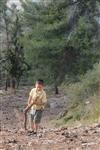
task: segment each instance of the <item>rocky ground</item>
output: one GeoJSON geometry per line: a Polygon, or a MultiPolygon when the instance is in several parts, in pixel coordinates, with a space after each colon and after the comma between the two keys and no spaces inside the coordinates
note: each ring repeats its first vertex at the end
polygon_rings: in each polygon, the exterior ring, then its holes
{"type": "MultiPolygon", "coordinates": [[[[12,94],[9,92],[5,93],[3,90],[0,90],[0,116],[1,124],[0,128],[1,132],[0,141],[0,150],[100,150],[100,124],[98,123],[93,125],[87,126],[79,125],[75,127],[54,127],[50,122],[51,119],[57,117],[57,115],[61,114],[66,107],[67,97],[63,95],[53,96],[48,99],[50,106],[51,107],[46,108],[44,112],[43,116],[38,135],[37,136],[33,135],[28,136],[24,130],[23,127],[23,111],[22,113],[23,108],[25,108],[30,88],[23,87],[18,92],[17,90],[16,94],[12,94]]],[[[28,129],[29,127],[29,122],[28,124],[28,129]]]]}

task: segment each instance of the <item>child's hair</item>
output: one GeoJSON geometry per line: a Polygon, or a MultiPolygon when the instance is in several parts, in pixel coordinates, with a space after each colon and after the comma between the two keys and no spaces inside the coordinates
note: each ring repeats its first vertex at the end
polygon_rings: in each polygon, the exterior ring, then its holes
{"type": "Polygon", "coordinates": [[[37,81],[36,79],[36,83],[43,85],[44,85],[44,81],[42,79],[38,79],[37,81]]]}

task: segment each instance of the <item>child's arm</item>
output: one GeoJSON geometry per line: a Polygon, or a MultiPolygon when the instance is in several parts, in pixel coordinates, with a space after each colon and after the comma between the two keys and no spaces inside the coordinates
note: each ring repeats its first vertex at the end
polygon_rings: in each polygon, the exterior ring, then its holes
{"type": "Polygon", "coordinates": [[[24,113],[28,113],[27,112],[31,107],[33,104],[37,104],[37,101],[38,97],[35,99],[33,101],[31,96],[30,95],[28,101],[28,106],[24,109],[24,113]]]}
{"type": "Polygon", "coordinates": [[[29,96],[28,101],[28,105],[31,103],[32,97],[33,96],[29,96]]]}
{"type": "Polygon", "coordinates": [[[32,101],[34,102],[32,102],[29,104],[27,106],[24,110],[24,113],[28,113],[26,112],[31,108],[33,104],[36,104],[36,102],[32,101]]]}

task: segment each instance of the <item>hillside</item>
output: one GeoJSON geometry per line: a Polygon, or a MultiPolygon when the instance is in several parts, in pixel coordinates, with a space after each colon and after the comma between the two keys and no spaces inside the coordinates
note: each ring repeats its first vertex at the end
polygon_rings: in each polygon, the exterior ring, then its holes
{"type": "MultiPolygon", "coordinates": [[[[100,148],[100,124],[98,123],[86,126],[79,123],[78,124],[74,126],[72,125],[68,127],[64,126],[62,126],[56,127],[54,123],[52,125],[51,120],[57,117],[61,112],[62,109],[63,111],[64,106],[67,106],[66,101],[67,97],[66,96],[62,94],[57,97],[54,96],[50,98],[49,96],[48,100],[50,105],[50,107],[45,109],[43,117],[38,134],[36,135],[38,136],[31,135],[27,135],[27,132],[24,131],[23,124],[23,116],[22,109],[25,107],[28,95],[28,92],[31,87],[21,87],[21,89],[17,91],[16,95],[11,94],[7,93],[5,94],[2,90],[2,95],[0,95],[1,100],[2,98],[0,118],[1,118],[1,126],[0,149],[9,150],[29,150],[27,149],[34,150],[48,150],[46,149],[53,150],[62,150],[60,149],[67,150],[84,150],[89,149],[94,150],[99,150],[100,148]],[[56,101],[56,106],[55,104],[56,101]],[[60,107],[59,105],[60,102],[60,107]]],[[[28,130],[29,128],[29,122],[28,124],[28,130]]]]}
{"type": "Polygon", "coordinates": [[[92,70],[88,70],[88,72],[84,75],[80,77],[80,81],[78,82],[73,82],[69,79],[65,79],[67,80],[62,84],[62,89],[66,94],[70,100],[69,104],[68,108],[69,107],[67,116],[66,116],[62,119],[66,120],[64,122],[68,123],[69,122],[81,121],[83,123],[92,123],[96,121],[99,121],[100,123],[100,63],[96,64],[95,64],[93,69],[92,70]]]}

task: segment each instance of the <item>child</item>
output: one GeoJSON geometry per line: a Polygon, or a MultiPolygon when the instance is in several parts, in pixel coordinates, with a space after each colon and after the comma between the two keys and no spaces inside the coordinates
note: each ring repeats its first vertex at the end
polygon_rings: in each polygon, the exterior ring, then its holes
{"type": "Polygon", "coordinates": [[[37,134],[37,129],[38,131],[39,124],[41,120],[43,110],[47,102],[45,90],[44,92],[44,84],[43,80],[40,79],[36,81],[35,88],[32,89],[29,95],[28,101],[28,105],[25,110],[24,112],[27,112],[27,110],[31,109],[30,113],[31,119],[31,131],[32,129],[31,133],[33,134],[37,134]]]}

